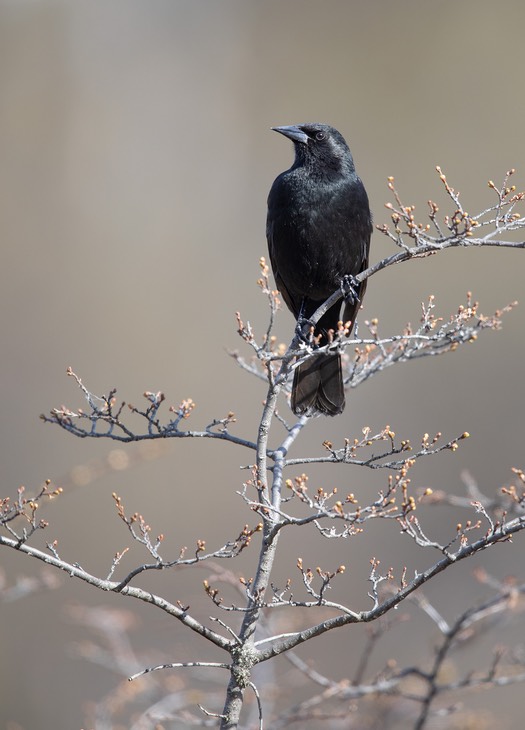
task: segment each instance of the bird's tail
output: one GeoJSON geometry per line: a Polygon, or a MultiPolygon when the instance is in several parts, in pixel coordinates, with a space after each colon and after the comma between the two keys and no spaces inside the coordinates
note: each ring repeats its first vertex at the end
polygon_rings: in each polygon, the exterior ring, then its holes
{"type": "Polygon", "coordinates": [[[343,411],[345,404],[345,399],[343,383],[341,358],[339,354],[329,355],[319,354],[298,367],[295,371],[291,398],[292,410],[297,415],[306,415],[310,416],[320,414],[332,416],[338,415],[343,411]]]}

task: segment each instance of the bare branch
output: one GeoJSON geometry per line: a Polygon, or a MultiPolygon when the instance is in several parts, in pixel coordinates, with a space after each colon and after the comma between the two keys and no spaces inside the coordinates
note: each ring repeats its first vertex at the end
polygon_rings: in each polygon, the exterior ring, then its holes
{"type": "MultiPolygon", "coordinates": [[[[252,678],[253,667],[284,653],[298,670],[321,691],[282,714],[273,727],[324,716],[319,707],[330,700],[346,701],[383,693],[418,705],[417,728],[423,728],[439,696],[455,690],[525,681],[524,663],[515,658],[520,671],[502,671],[503,652],[496,652],[488,670],[446,683],[438,681],[444,661],[486,617],[501,614],[524,589],[478,574],[478,578],[497,595],[451,622],[420,592],[423,586],[447,568],[510,538],[525,528],[525,471],[514,468],[515,482],[493,498],[482,493],[471,477],[465,476],[466,496],[412,489],[411,467],[420,459],[456,450],[469,433],[450,438],[424,433],[417,445],[397,436],[388,425],[378,430],[365,426],[356,438],[346,437],[339,446],[325,440],[321,455],[287,456],[309,421],[307,416],[289,420],[276,409],[280,393],[289,393],[289,380],[295,369],[309,358],[338,351],[345,365],[345,387],[354,388],[390,366],[420,358],[445,354],[476,340],[482,332],[497,330],[515,302],[486,317],[470,292],[452,315],[438,318],[433,295],[422,305],[418,323],[390,336],[380,335],[378,319],[364,321],[365,337],[350,337],[354,323],[344,321],[324,339],[312,336],[305,342],[297,331],[288,347],[277,342],[272,330],[280,306],[279,293],[272,289],[266,260],[261,258],[258,284],[269,308],[269,325],[258,339],[249,321],[236,312],[237,332],[250,351],[251,358],[232,353],[240,368],[268,384],[256,438],[250,439],[232,433],[238,426],[233,411],[212,420],[202,429],[185,428],[196,407],[191,397],[167,408],[164,392],[146,390],[140,407],[116,399],[116,388],[101,396],[94,395],[71,368],[67,369],[87,404],[87,409],[55,408],[41,419],[81,438],[107,438],[124,443],[173,438],[218,439],[249,450],[255,455],[239,497],[256,521],[243,519],[222,547],[210,550],[202,536],[195,539],[194,548],[181,547],[177,556],[164,557],[164,534],[155,535],[142,513],[127,514],[121,498],[113,494],[118,518],[147,559],[116,582],[112,577],[123,568],[128,555],[127,546],[113,556],[105,579],[96,577],[77,564],[61,559],[57,540],[47,543],[47,553],[28,544],[33,535],[48,525],[37,517],[39,505],[61,495],[49,482],[31,499],[22,486],[13,500],[0,500],[0,544],[45,563],[102,590],[122,594],[155,606],[229,655],[229,661],[161,663],[134,673],[132,679],[167,668],[221,668],[230,672],[222,713],[201,709],[210,720],[199,718],[202,726],[218,720],[223,730],[238,728],[246,689],[254,691],[259,729],[264,725],[261,696],[252,678]],[[369,571],[369,609],[361,610],[329,596],[348,568],[336,559],[331,566],[310,568],[297,558],[298,588],[286,577],[280,587],[271,580],[282,530],[299,528],[332,541],[354,539],[377,519],[389,520],[431,558],[432,564],[409,579],[407,566],[397,572],[372,556],[369,571]],[[239,577],[217,566],[202,585],[213,612],[238,613],[240,620],[232,627],[216,616],[209,617],[218,627],[215,632],[191,615],[188,606],[171,602],[131,584],[142,572],[202,565],[212,560],[234,559],[255,543],[259,549],[252,577],[239,577]],[[441,640],[429,668],[387,666],[376,676],[367,680],[369,654],[390,623],[381,619],[407,600],[414,602],[436,626],[441,640]],[[365,652],[358,660],[354,680],[334,682],[301,660],[292,650],[309,640],[343,625],[375,622],[365,652]],[[288,476],[291,467],[331,463],[386,471],[386,483],[363,502],[351,490],[342,495],[337,488],[309,487],[307,473],[288,476]],[[445,539],[433,536],[436,527],[417,511],[421,503],[429,506],[444,503],[471,510],[473,517],[455,522],[445,539]],[[303,608],[311,624],[299,631],[269,630],[271,617],[303,608]],[[224,600],[220,582],[235,586],[237,599],[230,603],[224,600]],[[269,446],[273,424],[281,435],[275,448],[269,446]],[[417,692],[407,679],[423,684],[417,692]]],[[[418,223],[413,205],[404,204],[392,178],[387,182],[394,201],[386,205],[391,221],[378,227],[397,250],[355,277],[358,284],[393,265],[433,255],[454,247],[525,248],[525,241],[517,240],[525,226],[525,218],[517,211],[525,196],[508,183],[515,170],[509,170],[500,188],[489,182],[496,201],[480,213],[470,214],[440,168],[436,168],[450,211],[442,217],[436,204],[429,199],[427,216],[418,223]]],[[[312,328],[343,295],[340,287],[310,318],[312,328]]]]}

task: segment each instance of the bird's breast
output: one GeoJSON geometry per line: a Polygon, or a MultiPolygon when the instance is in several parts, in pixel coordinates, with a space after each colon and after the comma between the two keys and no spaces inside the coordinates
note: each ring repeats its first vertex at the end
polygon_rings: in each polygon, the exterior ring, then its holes
{"type": "Polygon", "coordinates": [[[270,236],[273,260],[281,278],[289,288],[301,295],[317,299],[326,298],[336,289],[344,275],[357,273],[362,257],[359,253],[361,248],[349,207],[340,200],[334,200],[335,192],[328,189],[323,191],[311,190],[305,185],[298,189],[292,185],[284,188],[272,203],[271,230],[270,236]]]}

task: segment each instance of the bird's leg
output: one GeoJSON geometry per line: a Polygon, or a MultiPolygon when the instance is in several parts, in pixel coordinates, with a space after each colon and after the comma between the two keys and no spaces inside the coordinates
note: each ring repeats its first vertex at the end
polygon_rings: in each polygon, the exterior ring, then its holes
{"type": "Polygon", "coordinates": [[[305,301],[303,298],[296,324],[295,332],[298,339],[308,345],[312,345],[313,329],[313,325],[309,319],[305,318],[304,314],[305,308],[305,301]]]}
{"type": "Polygon", "coordinates": [[[311,322],[307,319],[302,318],[297,320],[295,329],[295,333],[299,340],[303,342],[307,345],[312,345],[313,331],[314,328],[311,322]]]}
{"type": "Polygon", "coordinates": [[[354,276],[350,274],[345,274],[341,280],[340,289],[345,302],[350,305],[354,305],[361,302],[358,295],[360,284],[354,276]]]}

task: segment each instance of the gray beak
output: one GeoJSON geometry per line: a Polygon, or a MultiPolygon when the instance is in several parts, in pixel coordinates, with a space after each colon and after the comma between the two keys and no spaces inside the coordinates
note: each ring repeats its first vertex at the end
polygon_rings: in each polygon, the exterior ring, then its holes
{"type": "Polygon", "coordinates": [[[296,125],[288,126],[272,127],[271,129],[283,135],[291,140],[295,143],[298,142],[298,143],[307,144],[309,139],[307,135],[300,127],[296,125]]]}

